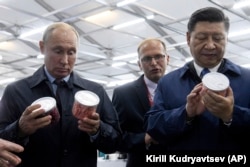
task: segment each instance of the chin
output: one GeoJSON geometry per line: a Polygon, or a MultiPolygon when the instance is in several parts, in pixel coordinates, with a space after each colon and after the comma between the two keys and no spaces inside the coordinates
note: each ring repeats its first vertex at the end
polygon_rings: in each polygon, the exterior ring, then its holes
{"type": "Polygon", "coordinates": [[[155,76],[151,76],[150,79],[152,81],[157,83],[161,77],[161,75],[153,75],[155,76]]]}

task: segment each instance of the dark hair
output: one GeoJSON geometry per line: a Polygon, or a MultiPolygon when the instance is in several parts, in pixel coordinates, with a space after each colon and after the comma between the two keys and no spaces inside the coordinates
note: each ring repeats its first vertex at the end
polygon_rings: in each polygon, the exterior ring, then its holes
{"type": "Polygon", "coordinates": [[[198,22],[204,21],[213,22],[224,22],[225,28],[228,33],[230,25],[229,20],[229,18],[224,14],[222,10],[212,7],[204,7],[206,8],[202,8],[194,12],[191,16],[189,20],[187,28],[188,28],[188,32],[192,32],[194,30],[195,26],[198,22]]]}

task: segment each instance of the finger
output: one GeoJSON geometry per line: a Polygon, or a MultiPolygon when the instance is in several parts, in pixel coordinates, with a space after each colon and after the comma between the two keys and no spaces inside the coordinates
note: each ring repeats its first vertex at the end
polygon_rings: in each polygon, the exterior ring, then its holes
{"type": "Polygon", "coordinates": [[[99,123],[99,114],[94,115],[96,114],[89,116],[91,117],[86,117],[81,120],[79,120],[79,123],[85,124],[91,126],[93,126],[99,123]]]}
{"type": "Polygon", "coordinates": [[[9,151],[14,152],[18,152],[18,153],[23,151],[24,149],[22,146],[12,142],[6,140],[6,147],[9,151]]]}
{"type": "MultiPolygon", "coordinates": [[[[95,123],[89,123],[89,121],[87,122],[82,121],[84,120],[79,120],[78,123],[78,128],[82,130],[90,132],[93,131],[98,131],[99,127],[99,121],[95,121],[95,123]]],[[[92,121],[94,120],[89,120],[92,121]]]]}
{"type": "Polygon", "coordinates": [[[29,115],[30,114],[35,110],[41,107],[41,105],[39,104],[34,104],[36,105],[28,106],[23,113],[23,115],[29,115]]]}
{"type": "Polygon", "coordinates": [[[226,96],[233,96],[233,91],[231,87],[230,86],[227,90],[226,96]]]}
{"type": "Polygon", "coordinates": [[[6,164],[8,164],[8,166],[13,166],[14,165],[15,166],[21,162],[21,159],[16,155],[10,152],[9,153],[6,157],[5,160],[6,164]]]}
{"type": "Polygon", "coordinates": [[[51,115],[47,115],[45,116],[39,117],[35,119],[34,124],[34,126],[41,127],[43,127],[51,123],[52,119],[52,116],[51,115]]]}
{"type": "Polygon", "coordinates": [[[99,114],[95,112],[93,112],[89,117],[89,119],[94,120],[99,120],[100,118],[99,119],[99,114]]]}
{"type": "Polygon", "coordinates": [[[31,118],[43,117],[45,114],[45,110],[40,108],[41,109],[37,109],[33,110],[31,114],[30,115],[31,118]]]}
{"type": "Polygon", "coordinates": [[[1,143],[1,150],[0,154],[1,152],[0,156],[5,156],[3,155],[7,152],[8,154],[8,151],[15,152],[22,152],[24,149],[22,146],[15,143],[11,142],[7,140],[0,139],[1,143]]]}
{"type": "Polygon", "coordinates": [[[1,158],[0,161],[0,167],[8,167],[8,163],[9,165],[8,161],[5,160],[1,158]]]}

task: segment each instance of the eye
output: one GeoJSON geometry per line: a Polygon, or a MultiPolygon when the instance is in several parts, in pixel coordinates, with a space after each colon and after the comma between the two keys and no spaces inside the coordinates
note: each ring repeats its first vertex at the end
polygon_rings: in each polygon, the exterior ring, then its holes
{"type": "Polygon", "coordinates": [[[197,34],[196,39],[200,40],[204,40],[208,37],[207,36],[203,35],[198,35],[197,34]]]}
{"type": "Polygon", "coordinates": [[[62,50],[60,49],[54,49],[54,52],[57,54],[61,54],[62,52],[62,50]]]}
{"type": "Polygon", "coordinates": [[[154,58],[157,60],[159,60],[163,58],[164,56],[165,58],[165,55],[159,54],[157,54],[154,58]]]}
{"type": "Polygon", "coordinates": [[[75,55],[76,53],[76,51],[74,50],[70,50],[68,53],[68,55],[75,55]]]}
{"type": "Polygon", "coordinates": [[[212,37],[214,38],[213,39],[217,41],[224,40],[226,38],[222,35],[216,35],[212,37]]]}
{"type": "Polygon", "coordinates": [[[142,58],[142,61],[146,62],[150,62],[152,58],[150,56],[146,56],[142,58]]]}

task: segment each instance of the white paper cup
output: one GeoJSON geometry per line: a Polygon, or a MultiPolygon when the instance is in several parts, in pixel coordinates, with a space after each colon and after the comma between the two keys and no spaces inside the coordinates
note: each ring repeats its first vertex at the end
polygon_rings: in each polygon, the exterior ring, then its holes
{"type": "Polygon", "coordinates": [[[203,86],[203,90],[201,91],[206,91],[204,90],[208,89],[219,94],[223,96],[226,96],[226,91],[229,86],[229,80],[224,74],[217,72],[211,72],[204,75],[204,77],[202,79],[203,86]]]}
{"type": "Polygon", "coordinates": [[[78,91],[75,95],[75,99],[72,111],[73,115],[78,119],[83,119],[81,118],[87,117],[93,113],[94,112],[96,112],[96,108],[99,103],[100,100],[98,96],[94,93],[90,91],[84,90],[80,91],[78,91]]]}
{"type": "MultiPolygon", "coordinates": [[[[39,109],[41,109],[41,108],[45,110],[45,114],[41,116],[44,116],[50,114],[52,117],[52,122],[50,123],[57,123],[59,121],[60,117],[60,115],[57,108],[56,104],[56,100],[54,98],[50,97],[44,97],[40,98],[34,101],[31,105],[38,104],[42,105],[41,106],[39,109]]],[[[38,110],[38,109],[36,110],[32,111],[35,112],[38,110]]]]}

